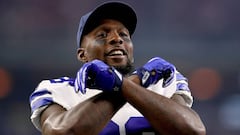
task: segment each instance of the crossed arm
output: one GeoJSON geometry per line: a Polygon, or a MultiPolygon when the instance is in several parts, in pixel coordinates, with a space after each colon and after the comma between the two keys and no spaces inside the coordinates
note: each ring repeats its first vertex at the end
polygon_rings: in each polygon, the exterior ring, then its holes
{"type": "Polygon", "coordinates": [[[133,76],[123,78],[123,81],[121,94],[103,92],[79,104],[71,109],[67,111],[59,105],[55,104],[50,105],[42,114],[41,117],[42,135],[49,135],[91,135],[98,134],[111,119],[116,112],[127,102],[134,106],[135,108],[145,116],[154,128],[157,131],[162,134],[177,135],[175,134],[182,135],[205,135],[206,133],[205,128],[200,118],[197,113],[190,108],[186,106],[184,99],[179,95],[173,95],[170,99],[145,89],[145,88],[140,86],[140,81],[136,75],[131,75],[133,76]]]}

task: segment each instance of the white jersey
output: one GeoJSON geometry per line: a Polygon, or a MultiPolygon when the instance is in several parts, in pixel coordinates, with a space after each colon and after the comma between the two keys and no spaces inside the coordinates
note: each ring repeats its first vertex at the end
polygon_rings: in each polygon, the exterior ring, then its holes
{"type": "MultiPolygon", "coordinates": [[[[95,95],[100,93],[102,91],[98,90],[87,89],[86,95],[79,92],[75,92],[74,85],[74,79],[66,77],[62,77],[62,78],[50,80],[45,80],[41,82],[35,90],[30,97],[31,110],[32,110],[31,120],[36,128],[41,131],[40,120],[40,115],[45,108],[52,103],[56,103],[68,110],[80,103],[95,95]]],[[[130,134],[139,135],[149,134],[153,135],[155,134],[149,123],[140,112],[136,109],[130,104],[126,103],[112,118],[111,120],[102,131],[99,135],[132,135],[130,134]]],[[[179,72],[175,72],[174,78],[172,83],[168,86],[164,88],[162,86],[162,79],[156,84],[152,85],[147,88],[148,89],[166,97],[170,98],[174,94],[179,94],[183,96],[185,100],[189,107],[192,107],[193,99],[190,92],[186,78],[182,76],[179,72]]]]}

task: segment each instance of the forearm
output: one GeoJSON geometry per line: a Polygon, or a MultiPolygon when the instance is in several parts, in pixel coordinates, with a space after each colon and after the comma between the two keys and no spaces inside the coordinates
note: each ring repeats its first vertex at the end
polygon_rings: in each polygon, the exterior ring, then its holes
{"type": "Polygon", "coordinates": [[[80,135],[82,134],[87,135],[91,135],[98,134],[104,127],[109,121],[117,111],[125,102],[121,96],[116,94],[106,93],[102,93],[89,99],[84,102],[79,104],[73,108],[69,110],[54,116],[50,117],[47,118],[50,120],[45,120],[45,133],[48,134],[53,132],[57,134],[59,133],[62,134],[69,134],[80,135]]]}
{"type": "Polygon", "coordinates": [[[166,134],[185,134],[183,135],[190,134],[202,133],[204,134],[205,129],[200,119],[196,113],[191,109],[185,106],[181,105],[170,99],[155,93],[137,85],[133,82],[139,83],[139,81],[140,80],[131,78],[132,82],[128,79],[124,79],[123,92],[122,90],[123,95],[127,101],[140,111],[149,121],[152,125],[159,133],[166,134]]]}
{"type": "Polygon", "coordinates": [[[82,103],[84,104],[79,105],[79,109],[74,110],[74,111],[71,113],[75,115],[75,118],[78,118],[78,121],[75,122],[78,124],[75,124],[75,131],[79,133],[79,129],[81,129],[85,135],[88,133],[91,135],[98,134],[104,127],[109,121],[113,116],[125,102],[122,98],[122,97],[113,93],[103,93],[93,98],[89,101],[82,103]],[[78,114],[77,115],[75,111],[77,111],[78,114]]]}

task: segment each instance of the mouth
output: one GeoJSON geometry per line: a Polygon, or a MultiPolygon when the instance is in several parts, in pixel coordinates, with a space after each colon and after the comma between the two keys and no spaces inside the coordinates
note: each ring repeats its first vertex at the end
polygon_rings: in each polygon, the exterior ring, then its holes
{"type": "Polygon", "coordinates": [[[127,54],[124,50],[118,50],[120,49],[116,50],[111,50],[108,54],[107,52],[106,56],[123,56],[127,54]]]}
{"type": "Polygon", "coordinates": [[[108,64],[116,67],[117,66],[125,66],[127,63],[128,59],[128,55],[126,51],[122,49],[114,49],[105,54],[105,57],[108,64]]]}

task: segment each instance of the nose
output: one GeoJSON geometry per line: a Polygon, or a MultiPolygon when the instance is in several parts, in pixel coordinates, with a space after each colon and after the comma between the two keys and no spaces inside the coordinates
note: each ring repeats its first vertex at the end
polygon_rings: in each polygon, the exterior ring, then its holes
{"type": "Polygon", "coordinates": [[[112,35],[109,41],[109,44],[114,45],[124,44],[123,43],[123,39],[119,36],[119,34],[115,32],[113,33],[112,34],[112,35]]]}

